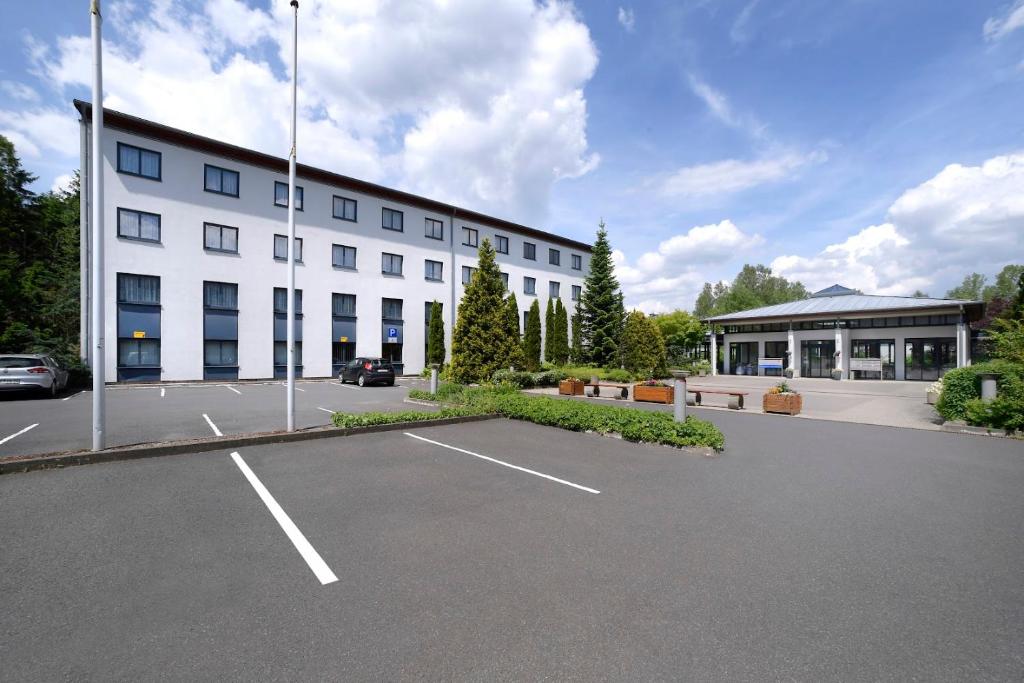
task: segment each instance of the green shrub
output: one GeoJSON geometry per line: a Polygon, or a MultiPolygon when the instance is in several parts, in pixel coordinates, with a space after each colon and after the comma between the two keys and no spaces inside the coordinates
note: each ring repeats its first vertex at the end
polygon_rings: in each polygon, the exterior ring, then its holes
{"type": "Polygon", "coordinates": [[[468,416],[484,414],[484,412],[474,406],[467,405],[465,406],[447,407],[435,412],[413,411],[381,412],[372,412],[356,414],[342,413],[333,413],[332,422],[336,427],[345,428],[361,427],[406,422],[414,422],[446,418],[468,416]]]}
{"type": "Polygon", "coordinates": [[[634,375],[629,370],[618,368],[614,368],[608,369],[604,372],[604,379],[610,382],[629,382],[634,379],[634,375]]]}
{"type": "Polygon", "coordinates": [[[408,398],[423,400],[434,400],[442,402],[449,402],[456,403],[462,401],[462,396],[466,389],[463,385],[455,383],[441,382],[436,395],[432,394],[427,390],[411,389],[408,394],[408,398]]]}
{"type": "Polygon", "coordinates": [[[565,379],[569,376],[564,370],[556,369],[552,369],[532,374],[534,385],[538,387],[550,387],[557,386],[559,382],[565,379]]]}
{"type": "Polygon", "coordinates": [[[516,371],[504,369],[495,372],[492,376],[492,381],[496,384],[509,383],[513,384],[520,389],[527,389],[535,387],[534,377],[532,373],[524,371],[516,371]]]}
{"type": "Polygon", "coordinates": [[[1024,429],[1024,365],[996,360],[951,370],[945,374],[942,384],[942,392],[936,406],[937,411],[947,420],[965,420],[971,424],[993,427],[1012,431],[1024,429]],[[981,390],[981,374],[997,374],[997,398],[988,404],[980,402],[981,390]]]}

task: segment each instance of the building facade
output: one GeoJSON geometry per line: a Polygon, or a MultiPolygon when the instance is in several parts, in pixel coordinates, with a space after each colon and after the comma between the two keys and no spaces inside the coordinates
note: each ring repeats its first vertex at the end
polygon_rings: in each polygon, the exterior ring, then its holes
{"type": "Polygon", "coordinates": [[[723,332],[711,335],[711,357],[721,359],[713,368],[726,374],[782,376],[790,367],[794,377],[833,377],[841,379],[873,379],[934,381],[953,368],[969,365],[971,361],[971,336],[969,323],[980,318],[985,310],[982,302],[941,299],[864,295],[837,284],[803,300],[712,317],[705,320],[723,332]]]}
{"type": "MultiPolygon", "coordinates": [[[[260,379],[285,375],[288,161],[105,109],[103,134],[106,382],[260,379]]],[[[478,245],[489,238],[510,291],[515,293],[523,317],[535,299],[544,309],[548,299],[561,298],[568,309],[574,309],[589,265],[590,245],[436,201],[300,164],[296,184],[296,341],[297,377],[329,377],[354,356],[380,356],[392,360],[401,373],[418,373],[425,365],[426,330],[432,301],[441,302],[448,350],[459,300],[477,264],[478,245]]],[[[89,210],[91,106],[75,100],[81,118],[83,186],[82,349],[89,350],[89,210]]]]}

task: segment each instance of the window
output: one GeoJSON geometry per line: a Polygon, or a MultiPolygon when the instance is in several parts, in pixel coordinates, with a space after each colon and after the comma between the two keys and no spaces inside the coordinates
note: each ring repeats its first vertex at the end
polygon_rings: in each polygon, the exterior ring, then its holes
{"type": "Polygon", "coordinates": [[[156,214],[119,208],[117,219],[118,236],[122,238],[142,241],[161,242],[161,216],[156,214]]]}
{"type": "Polygon", "coordinates": [[[355,222],[357,219],[357,204],[356,200],[351,199],[338,196],[333,196],[333,217],[343,220],[355,222]]]}
{"type": "Polygon", "coordinates": [[[524,293],[528,295],[535,295],[536,282],[535,278],[529,277],[524,277],[523,283],[524,293]]]}
{"type": "Polygon", "coordinates": [[[334,293],[332,297],[332,314],[335,316],[356,316],[356,295],[350,294],[344,294],[334,293]]]}
{"type": "Polygon", "coordinates": [[[478,230],[467,227],[463,227],[463,245],[473,247],[478,247],[478,230]]]}
{"type": "Polygon", "coordinates": [[[549,298],[555,299],[560,297],[560,283],[556,281],[549,281],[549,298]]]}
{"type": "Polygon", "coordinates": [[[443,263],[441,262],[429,260],[425,260],[425,279],[433,281],[441,281],[443,272],[443,263]]]}
{"type": "Polygon", "coordinates": [[[118,339],[118,367],[160,367],[160,339],[118,339]]]}
{"type": "Polygon", "coordinates": [[[350,246],[334,244],[332,247],[332,265],[337,268],[356,269],[356,248],[350,246]]]}
{"type": "Polygon", "coordinates": [[[237,310],[238,306],[237,289],[239,285],[231,283],[209,282],[204,282],[204,307],[209,308],[223,310],[237,310]]]}
{"type": "Polygon", "coordinates": [[[239,172],[225,169],[207,164],[205,165],[204,182],[204,187],[205,191],[237,197],[239,196],[239,172]]]}
{"type": "MultiPolygon", "coordinates": [[[[274,295],[274,313],[287,313],[287,288],[281,288],[275,287],[273,291],[274,295]]],[[[299,316],[302,312],[302,289],[295,289],[295,314],[299,316]]]]}
{"type": "Polygon", "coordinates": [[[403,306],[403,300],[399,299],[382,298],[382,318],[389,320],[402,320],[403,306]]]}
{"type": "Polygon", "coordinates": [[[425,236],[432,239],[443,240],[443,223],[438,220],[427,218],[425,220],[425,236]]]}
{"type": "Polygon", "coordinates": [[[118,142],[117,146],[118,152],[118,172],[130,175],[134,175],[156,180],[161,180],[162,170],[162,157],[161,153],[118,142]]]}
{"type": "Polygon", "coordinates": [[[500,235],[495,235],[495,248],[497,253],[505,254],[509,254],[509,242],[507,237],[500,235]]]}
{"type": "Polygon", "coordinates": [[[238,228],[208,223],[204,223],[204,248],[208,250],[219,251],[233,253],[238,253],[238,228]]]}
{"type": "Polygon", "coordinates": [[[160,278],[155,276],[139,275],[118,273],[117,277],[118,293],[118,303],[149,305],[160,305],[160,278]]]}
{"type": "Polygon", "coordinates": [[[382,253],[382,273],[392,275],[402,275],[403,269],[403,256],[389,253],[382,253]]]}
{"type": "Polygon", "coordinates": [[[509,289],[509,274],[505,272],[501,272],[500,274],[506,293],[509,289]]]}
{"type": "Polygon", "coordinates": [[[471,283],[473,274],[478,269],[467,266],[462,266],[462,284],[467,285],[471,283]]]}
{"type": "Polygon", "coordinates": [[[213,366],[236,367],[238,364],[237,341],[213,340],[204,340],[204,366],[213,366]]]}
{"type": "MultiPolygon", "coordinates": [[[[274,341],[274,365],[279,366],[281,370],[274,369],[281,373],[286,373],[287,369],[287,341],[274,341]]],[[[302,341],[294,341],[295,354],[294,363],[296,370],[296,376],[301,376],[301,372],[299,369],[302,365],[302,341]]],[[[284,377],[284,374],[279,375],[284,377]]]]}
{"type": "Polygon", "coordinates": [[[560,265],[560,251],[556,249],[549,248],[549,265],[560,265]]]}
{"type": "MultiPolygon", "coordinates": [[[[274,259],[287,261],[287,236],[283,235],[274,235],[274,259]]],[[[295,262],[302,262],[302,238],[295,238],[295,262]]]]}
{"type": "MultiPolygon", "coordinates": [[[[275,181],[274,188],[274,202],[275,206],[288,207],[288,201],[289,187],[287,183],[275,181]]],[[[295,209],[298,211],[303,211],[303,201],[304,195],[303,186],[295,186],[296,203],[295,209]]]]}
{"type": "Polygon", "coordinates": [[[523,242],[523,258],[529,260],[536,260],[536,244],[528,242],[523,242]]]}
{"type": "Polygon", "coordinates": [[[571,254],[571,268],[574,270],[582,270],[582,256],[577,254],[571,254]]]}
{"type": "Polygon", "coordinates": [[[386,208],[382,208],[382,228],[401,232],[404,230],[403,225],[403,214],[402,212],[386,208]]]}
{"type": "Polygon", "coordinates": [[[571,301],[579,301],[581,297],[581,286],[577,285],[572,285],[571,292],[571,301]]]}

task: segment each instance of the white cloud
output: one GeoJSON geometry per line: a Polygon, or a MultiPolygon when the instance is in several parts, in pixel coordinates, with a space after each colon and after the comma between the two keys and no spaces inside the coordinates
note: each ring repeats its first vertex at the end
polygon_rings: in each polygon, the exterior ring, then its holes
{"type": "Polygon", "coordinates": [[[5,80],[0,82],[0,89],[4,94],[13,99],[31,103],[39,101],[39,95],[34,89],[27,85],[13,81],[5,80]]]}
{"type": "Polygon", "coordinates": [[[1024,152],[992,158],[978,166],[949,165],[931,179],[903,193],[889,208],[886,223],[868,227],[811,257],[788,255],[777,257],[770,265],[780,274],[800,280],[812,290],[838,282],[870,293],[889,294],[909,294],[919,288],[938,296],[968,272],[994,273],[1005,263],[1024,259],[1024,152]]]}
{"type": "MultiPolygon", "coordinates": [[[[597,52],[586,27],[567,2],[439,0],[355,4],[341,0],[303,0],[299,13],[299,160],[365,179],[387,183],[525,222],[543,220],[552,183],[589,172],[599,161],[587,146],[585,86],[597,67],[597,52]]],[[[291,50],[291,10],[285,2],[274,2],[269,10],[253,9],[236,0],[206,0],[197,10],[187,10],[167,0],[117,6],[104,51],[106,107],[277,155],[287,155],[291,50]]],[[[62,37],[48,45],[32,39],[27,44],[38,77],[68,97],[89,88],[91,56],[87,35],[62,37]]],[[[50,131],[44,124],[15,129],[38,149],[48,148],[50,131]]],[[[20,112],[0,104],[0,126],[20,112]]],[[[46,112],[74,123],[64,107],[46,112]]],[[[63,152],[77,151],[77,141],[63,152]]]]}
{"type": "Polygon", "coordinates": [[[750,20],[760,0],[750,0],[743,8],[734,22],[730,30],[730,39],[735,43],[743,43],[750,39],[747,30],[750,20]]]}
{"type": "Polygon", "coordinates": [[[672,308],[691,305],[704,280],[703,270],[711,266],[722,264],[763,244],[764,240],[760,235],[745,233],[731,221],[727,219],[715,224],[696,226],[661,242],[655,251],[642,253],[632,265],[621,251],[612,251],[616,275],[620,282],[629,305],[638,307],[647,312],[658,312],[651,302],[660,301],[662,305],[672,308]],[[632,303],[641,298],[641,303],[632,303]]]}
{"type": "Polygon", "coordinates": [[[663,196],[674,197],[695,197],[733,193],[768,183],[777,182],[791,177],[804,166],[824,162],[828,157],[822,150],[804,154],[787,151],[775,156],[747,161],[731,159],[681,168],[658,182],[658,189],[663,196]]]}
{"type": "Polygon", "coordinates": [[[627,32],[632,33],[635,29],[635,17],[634,12],[631,8],[627,9],[620,6],[618,9],[617,18],[619,22],[627,32]]]}
{"type": "Polygon", "coordinates": [[[987,19],[983,26],[983,34],[986,39],[990,41],[997,41],[1005,37],[1016,30],[1024,27],[1024,0],[1016,0],[1012,6],[1000,17],[991,17],[987,19]]]}
{"type": "Polygon", "coordinates": [[[55,178],[51,186],[51,191],[58,192],[66,190],[74,179],[74,176],[70,174],[61,174],[55,178]]]}

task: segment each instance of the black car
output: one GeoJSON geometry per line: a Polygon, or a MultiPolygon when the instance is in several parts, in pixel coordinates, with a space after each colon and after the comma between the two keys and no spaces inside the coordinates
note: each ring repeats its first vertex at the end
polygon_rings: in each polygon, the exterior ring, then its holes
{"type": "Polygon", "coordinates": [[[395,382],[395,374],[393,365],[388,361],[371,357],[359,357],[345,364],[339,374],[339,380],[343,383],[351,380],[361,387],[370,384],[385,384],[392,387],[395,382]]]}

